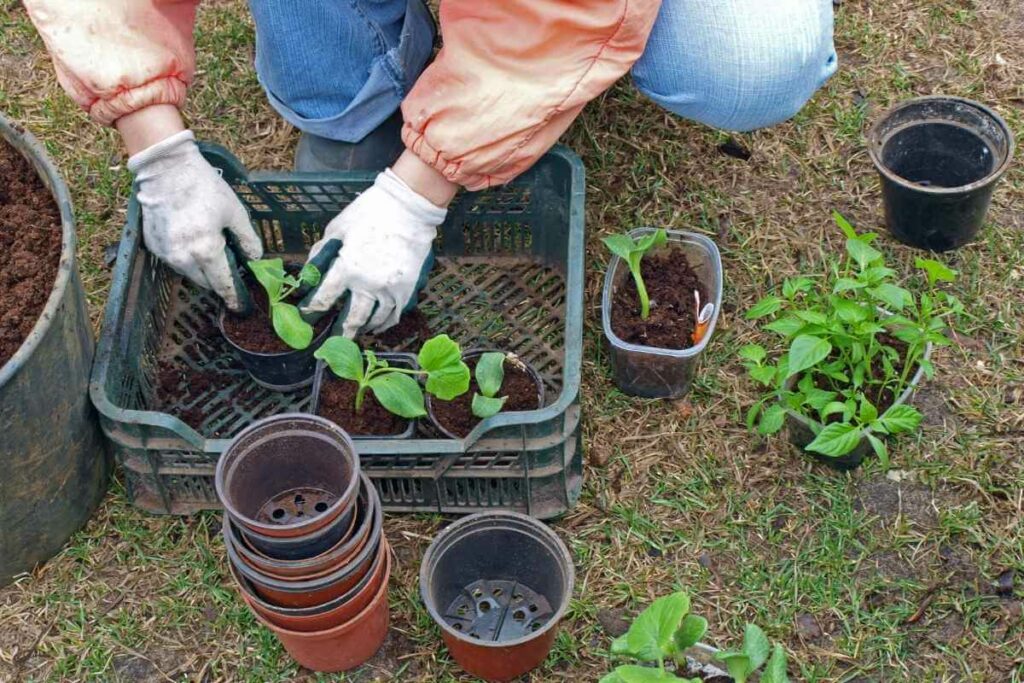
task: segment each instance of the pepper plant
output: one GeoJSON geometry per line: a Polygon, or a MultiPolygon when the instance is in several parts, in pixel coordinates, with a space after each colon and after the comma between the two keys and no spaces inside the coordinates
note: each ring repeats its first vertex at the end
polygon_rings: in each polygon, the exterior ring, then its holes
{"type": "Polygon", "coordinates": [[[920,424],[921,414],[911,405],[876,405],[885,397],[894,401],[907,387],[919,367],[929,379],[935,372],[931,361],[924,357],[928,344],[940,346],[950,343],[943,333],[950,321],[963,312],[963,306],[955,296],[938,289],[936,283],[954,281],[956,273],[937,261],[917,258],[916,264],[924,273],[928,290],[918,296],[896,283],[896,272],[885,265],[883,254],[872,246],[877,233],[858,234],[840,214],[833,213],[834,220],[846,236],[845,256],[829,261],[827,277],[796,277],[783,281],[780,293],[761,298],[746,314],[747,320],[771,319],[762,327],[782,338],[785,350],[773,361],[764,347],[754,344],[745,346],[738,352],[751,377],[769,390],[748,412],[747,425],[765,436],[781,430],[788,409],[809,418],[817,436],[805,449],[836,458],[854,450],[864,434],[884,465],[888,466],[888,451],[880,436],[912,431],[920,424]]]}
{"type": "Polygon", "coordinates": [[[468,391],[470,376],[469,369],[461,359],[461,348],[445,334],[426,341],[418,355],[419,369],[393,366],[370,350],[362,351],[354,341],[341,336],[330,337],[314,354],[315,358],[325,361],[333,373],[340,378],[356,382],[358,386],[353,407],[356,413],[362,412],[366,391],[372,391],[378,402],[391,413],[409,419],[426,416],[423,389],[415,378],[426,376],[426,391],[444,400],[450,400],[468,391]]]}
{"type": "Polygon", "coordinates": [[[641,261],[644,255],[654,247],[664,245],[667,240],[667,235],[664,229],[657,230],[635,241],[629,234],[619,234],[606,237],[601,240],[611,252],[624,260],[628,266],[634,280],[641,306],[641,319],[645,320],[649,318],[650,312],[650,299],[641,272],[641,261]]]}
{"type": "Polygon", "coordinates": [[[273,328],[280,339],[291,348],[298,350],[306,349],[312,341],[314,334],[314,328],[301,317],[298,307],[286,301],[302,285],[315,286],[320,282],[321,274],[313,264],[305,264],[297,276],[292,276],[286,271],[281,257],[272,259],[252,260],[247,263],[248,267],[267,294],[273,328]]]}
{"type": "MultiPolygon", "coordinates": [[[[613,654],[642,663],[622,664],[602,678],[600,683],[655,683],[659,682],[700,683],[700,678],[680,678],[676,672],[686,671],[686,651],[698,643],[707,631],[707,621],[698,615],[690,614],[690,598],[682,591],[657,599],[637,617],[624,635],[613,641],[611,648],[613,654]]],[[[788,683],[786,653],[780,644],[771,645],[762,630],[754,624],[747,624],[742,650],[716,653],[716,658],[724,664],[736,683],[745,683],[754,672],[764,666],[761,672],[761,683],[788,683]]]]}

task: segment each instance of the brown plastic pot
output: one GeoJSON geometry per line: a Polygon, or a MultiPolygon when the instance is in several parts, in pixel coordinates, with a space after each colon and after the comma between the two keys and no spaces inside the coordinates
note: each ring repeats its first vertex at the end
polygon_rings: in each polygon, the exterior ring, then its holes
{"type": "MultiPolygon", "coordinates": [[[[437,417],[434,410],[434,397],[427,392],[426,397],[426,408],[429,419],[436,428],[450,439],[460,440],[464,438],[448,429],[437,417]]],[[[520,358],[523,365],[536,386],[537,392],[537,408],[543,408],[545,399],[545,387],[542,378],[531,364],[520,358]]],[[[507,353],[496,349],[473,349],[466,351],[463,355],[463,361],[469,361],[477,358],[485,353],[492,352],[507,353]]],[[[475,430],[484,420],[479,420],[473,428],[475,430]]]]}
{"type": "Polygon", "coordinates": [[[317,672],[336,672],[350,670],[363,664],[375,654],[386,638],[389,618],[388,595],[388,573],[368,605],[353,618],[332,628],[319,631],[308,632],[286,629],[271,622],[250,606],[259,621],[275,633],[288,653],[302,666],[317,672]]]}
{"type": "Polygon", "coordinates": [[[247,542],[247,536],[225,515],[223,533],[229,534],[236,550],[243,562],[253,569],[278,578],[312,576],[320,574],[326,569],[339,566],[360,551],[368,538],[375,510],[379,503],[374,486],[365,480],[354,510],[351,532],[331,548],[313,557],[293,559],[271,557],[250,546],[247,542]]]}
{"type": "Polygon", "coordinates": [[[299,577],[277,578],[251,567],[241,560],[231,534],[225,536],[226,548],[230,560],[243,577],[252,583],[255,591],[261,598],[275,605],[296,608],[317,606],[341,596],[357,584],[367,574],[382,541],[382,517],[379,504],[376,504],[368,538],[360,551],[328,574],[311,578],[299,577]]]}
{"type": "Polygon", "coordinates": [[[227,512],[236,523],[262,537],[292,539],[304,537],[324,529],[341,526],[331,544],[337,541],[349,520],[344,517],[354,504],[359,486],[359,460],[353,443],[345,431],[325,419],[305,414],[284,414],[258,420],[236,436],[218,461],[215,477],[216,491],[227,512]]]}
{"type": "Polygon", "coordinates": [[[295,631],[308,632],[320,631],[332,628],[353,618],[366,607],[379,589],[382,582],[386,582],[391,572],[392,562],[389,545],[385,541],[381,545],[371,569],[357,585],[343,595],[325,604],[307,608],[282,608],[262,600],[253,590],[251,585],[232,566],[232,574],[250,608],[268,621],[282,628],[295,631]]]}
{"type": "Polygon", "coordinates": [[[429,614],[440,627],[443,639],[453,657],[465,671],[488,681],[509,681],[542,664],[553,644],[559,622],[564,615],[573,591],[574,570],[570,555],[561,540],[545,525],[522,514],[510,512],[486,512],[465,517],[441,531],[425,553],[420,572],[420,592],[429,614]]]}

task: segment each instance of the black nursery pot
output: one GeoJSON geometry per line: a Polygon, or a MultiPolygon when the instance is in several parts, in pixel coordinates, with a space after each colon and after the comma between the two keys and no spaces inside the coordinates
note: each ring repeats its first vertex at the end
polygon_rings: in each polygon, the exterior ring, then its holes
{"type": "Polygon", "coordinates": [[[464,670],[488,681],[508,681],[542,664],[553,644],[558,624],[567,609],[574,585],[574,569],[568,550],[555,533],[542,523],[522,514],[509,512],[485,512],[465,517],[441,531],[426,551],[420,568],[420,592],[429,614],[439,626],[450,653],[464,670]]]}
{"type": "Polygon", "coordinates": [[[936,251],[955,249],[973,240],[983,224],[994,188],[1011,163],[1014,145],[1013,136],[1005,121],[990,108],[967,99],[939,96],[911,99],[884,113],[868,133],[868,150],[881,178],[887,228],[898,240],[915,247],[936,251]]]}
{"type": "Polygon", "coordinates": [[[218,327],[223,337],[236,352],[242,364],[255,382],[272,391],[290,391],[309,386],[313,381],[316,368],[316,360],[313,355],[331,333],[332,326],[328,325],[317,335],[306,349],[275,353],[261,353],[248,350],[238,344],[225,332],[224,321],[227,311],[223,309],[218,319],[218,327]]]}

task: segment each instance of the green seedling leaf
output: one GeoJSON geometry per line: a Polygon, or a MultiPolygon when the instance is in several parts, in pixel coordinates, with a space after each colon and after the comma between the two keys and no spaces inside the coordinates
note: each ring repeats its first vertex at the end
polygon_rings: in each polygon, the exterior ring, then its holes
{"type": "Polygon", "coordinates": [[[602,241],[611,252],[628,262],[631,254],[636,246],[634,242],[630,236],[625,234],[617,234],[602,238],[602,241]]]}
{"type": "Polygon", "coordinates": [[[832,346],[827,340],[809,335],[800,335],[794,339],[790,347],[788,355],[789,362],[788,369],[789,376],[795,375],[816,365],[826,358],[832,352],[832,346]]]}
{"type": "Polygon", "coordinates": [[[494,397],[500,389],[504,378],[504,367],[505,355],[497,352],[489,352],[481,355],[475,367],[475,377],[477,385],[484,397],[494,397]]]}
{"type": "Polygon", "coordinates": [[[733,679],[735,683],[746,683],[747,679],[754,669],[751,666],[749,656],[740,652],[720,652],[715,655],[716,659],[724,663],[728,672],[733,679]]]}
{"type": "Polygon", "coordinates": [[[755,344],[749,344],[751,345],[746,345],[739,350],[739,357],[758,364],[766,358],[766,352],[764,348],[755,344]]]}
{"type": "Polygon", "coordinates": [[[464,362],[460,361],[455,365],[429,372],[426,384],[427,392],[442,400],[451,400],[467,392],[470,384],[470,370],[464,362]]]}
{"type": "Polygon", "coordinates": [[[500,412],[507,400],[508,396],[498,398],[485,396],[478,394],[474,394],[472,401],[471,408],[473,415],[481,419],[486,419],[500,412]]]}
{"type": "Polygon", "coordinates": [[[798,311],[793,311],[795,316],[806,323],[814,325],[825,325],[828,323],[828,319],[826,315],[818,311],[808,310],[800,310],[798,311]]]}
{"type": "Polygon", "coordinates": [[[763,435],[769,435],[779,432],[783,427],[786,411],[782,405],[776,403],[764,410],[758,428],[758,432],[763,435]]]}
{"type": "Polygon", "coordinates": [[[837,457],[848,454],[857,446],[861,437],[861,430],[853,425],[845,423],[832,423],[823,428],[814,440],[806,446],[806,450],[815,452],[832,457],[837,457]]]}
{"type": "Polygon", "coordinates": [[[772,384],[777,372],[777,368],[772,365],[759,365],[749,367],[748,372],[753,379],[763,385],[767,386],[772,384]]]}
{"type": "Polygon", "coordinates": [[[743,646],[742,651],[749,658],[750,672],[755,671],[762,666],[770,654],[771,646],[769,641],[762,629],[755,624],[748,623],[745,629],[743,646]]]}
{"type": "Polygon", "coordinates": [[[450,368],[461,362],[461,350],[458,344],[446,334],[433,337],[425,342],[418,355],[418,361],[420,368],[428,372],[450,368]]]}
{"type": "Polygon", "coordinates": [[[808,390],[804,392],[804,403],[817,411],[823,410],[828,404],[834,400],[837,395],[836,392],[821,389],[815,386],[811,386],[808,390]]]}
{"type": "Polygon", "coordinates": [[[657,668],[634,665],[623,665],[618,667],[611,673],[602,678],[600,683],[701,683],[696,679],[683,679],[670,672],[657,668]]]}
{"type": "Polygon", "coordinates": [[[285,272],[282,258],[273,259],[253,260],[248,262],[247,266],[267,293],[269,301],[272,303],[280,300],[280,294],[285,282],[285,272]]]}
{"type": "Polygon", "coordinates": [[[837,211],[833,210],[832,215],[833,219],[836,224],[843,232],[848,239],[856,239],[858,236],[855,230],[848,220],[837,211]]]}
{"type": "Polygon", "coordinates": [[[372,378],[368,383],[379,403],[391,413],[409,419],[425,416],[424,399],[419,383],[409,375],[393,372],[389,372],[372,378]]]}
{"type": "Polygon", "coordinates": [[[314,330],[310,324],[303,320],[297,307],[291,304],[279,302],[271,304],[271,315],[273,327],[280,339],[293,349],[300,350],[308,348],[314,336],[314,330]]]}
{"type": "Polygon", "coordinates": [[[689,597],[684,593],[678,592],[656,600],[636,618],[625,635],[615,640],[612,645],[612,652],[616,654],[628,654],[641,661],[660,661],[672,653],[673,636],[689,610],[689,597]]]}
{"type": "Polygon", "coordinates": [[[787,659],[785,651],[781,644],[775,643],[771,657],[761,674],[760,683],[789,683],[787,672],[787,659]]]}
{"type": "Polygon", "coordinates": [[[306,263],[301,269],[298,280],[299,280],[301,284],[311,287],[318,285],[321,279],[321,274],[318,268],[311,263],[306,263]]]}
{"type": "Polygon", "coordinates": [[[889,283],[883,283],[875,287],[867,290],[875,299],[882,303],[892,312],[902,312],[904,309],[913,304],[913,298],[910,292],[905,289],[889,283]]]}
{"type": "Polygon", "coordinates": [[[637,240],[635,251],[640,252],[641,256],[654,247],[663,246],[667,240],[667,232],[663,229],[658,229],[653,232],[637,240]]]}
{"type": "Polygon", "coordinates": [[[697,644],[707,631],[708,624],[707,620],[700,616],[691,614],[687,614],[673,636],[674,645],[677,653],[681,655],[687,650],[697,644]]]}
{"type": "Polygon", "coordinates": [[[939,261],[921,258],[915,258],[915,266],[924,270],[926,274],[929,284],[934,285],[937,281],[954,282],[958,272],[949,268],[939,261]]]}
{"type": "Polygon", "coordinates": [[[896,434],[913,431],[920,425],[922,418],[921,414],[915,407],[905,404],[899,404],[888,409],[878,420],[888,433],[896,434]]]}
{"type": "Polygon", "coordinates": [[[837,294],[848,291],[854,291],[866,288],[868,284],[859,280],[845,277],[842,277],[837,279],[833,287],[833,293],[837,294]]]}
{"type": "Polygon", "coordinates": [[[801,320],[793,316],[785,316],[769,323],[764,326],[765,329],[779,334],[786,338],[791,338],[799,334],[807,325],[801,320]]]}
{"type": "Polygon", "coordinates": [[[766,296],[756,303],[752,308],[748,310],[745,316],[748,320],[758,319],[773,314],[782,308],[783,300],[776,296],[766,296]]]}
{"type": "Polygon", "coordinates": [[[813,288],[814,282],[811,278],[803,276],[784,280],[782,289],[784,297],[788,299],[793,299],[799,293],[808,292],[813,288]]]}
{"type": "Polygon", "coordinates": [[[363,382],[364,374],[363,356],[356,342],[341,336],[331,336],[313,353],[316,359],[325,361],[335,375],[343,379],[359,382],[363,382]]]}
{"type": "Polygon", "coordinates": [[[882,253],[872,247],[860,238],[851,238],[847,240],[846,247],[847,251],[850,256],[858,265],[861,271],[865,270],[870,266],[883,258],[882,253]]]}
{"type": "Polygon", "coordinates": [[[877,408],[865,397],[861,397],[860,408],[858,415],[860,422],[867,425],[877,419],[878,415],[877,408]]]}
{"type": "Polygon", "coordinates": [[[868,431],[867,437],[874,451],[879,458],[881,466],[885,469],[889,469],[889,460],[887,447],[882,439],[873,434],[868,431]]]}
{"type": "Polygon", "coordinates": [[[830,301],[840,319],[847,323],[853,323],[865,321],[870,317],[870,311],[864,306],[856,302],[837,297],[835,297],[830,301]]]}

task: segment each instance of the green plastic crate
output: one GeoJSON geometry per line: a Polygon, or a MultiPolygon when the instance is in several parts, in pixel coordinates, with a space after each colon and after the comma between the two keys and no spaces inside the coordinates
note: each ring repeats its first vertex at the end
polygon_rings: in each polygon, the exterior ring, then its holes
{"type": "MultiPolygon", "coordinates": [[[[463,193],[452,205],[434,248],[438,260],[418,304],[434,333],[446,332],[467,348],[483,346],[512,350],[534,365],[545,381],[548,402],[541,410],[494,416],[491,427],[473,441],[441,438],[423,419],[413,439],[355,439],[364,469],[377,486],[386,511],[464,513],[493,509],[517,510],[543,519],[560,515],[575,504],[582,482],[579,394],[582,349],[584,176],[581,160],[568,149],[557,147],[543,157],[530,171],[506,186],[477,193],[463,193]]],[[[214,465],[234,434],[260,417],[307,409],[311,390],[275,394],[255,384],[236,361],[227,343],[211,330],[220,305],[212,295],[191,286],[151,256],[142,246],[140,209],[133,194],[115,268],[90,385],[90,393],[136,506],[154,513],[184,514],[219,506],[213,487],[214,465]],[[182,396],[168,405],[156,389],[158,362],[169,359],[196,370],[216,370],[224,381],[214,386],[184,380],[176,387],[182,396]],[[201,419],[194,418],[196,407],[203,407],[201,419]],[[190,413],[191,426],[178,417],[190,413]]],[[[203,144],[202,151],[247,206],[268,254],[301,261],[328,221],[374,181],[373,173],[302,174],[282,172],[248,172],[235,157],[219,146],[203,144]]]]}

